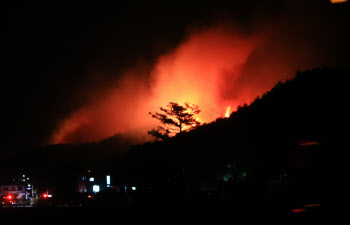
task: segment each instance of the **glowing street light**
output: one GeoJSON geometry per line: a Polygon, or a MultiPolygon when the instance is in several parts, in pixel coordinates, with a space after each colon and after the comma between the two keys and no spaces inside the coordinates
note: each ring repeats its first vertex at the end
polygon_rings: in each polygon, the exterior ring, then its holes
{"type": "Polygon", "coordinates": [[[330,0],[330,2],[334,4],[343,3],[347,2],[349,0],[330,0]]]}
{"type": "Polygon", "coordinates": [[[98,192],[100,191],[100,186],[98,185],[93,185],[93,192],[97,193],[98,192]]]}

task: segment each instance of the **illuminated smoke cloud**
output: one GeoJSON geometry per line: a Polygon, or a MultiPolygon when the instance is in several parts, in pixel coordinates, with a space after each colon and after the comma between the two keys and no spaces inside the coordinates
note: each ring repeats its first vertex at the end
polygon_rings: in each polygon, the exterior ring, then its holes
{"type": "Polygon", "coordinates": [[[192,34],[189,39],[182,44],[171,54],[160,57],[156,66],[153,72],[155,82],[152,89],[152,97],[150,100],[154,106],[164,106],[170,101],[182,103],[189,102],[198,105],[202,111],[198,116],[201,122],[208,122],[220,117],[224,116],[228,105],[236,105],[242,102],[236,102],[236,99],[222,99],[221,92],[223,86],[228,85],[223,82],[227,74],[230,74],[230,81],[233,82],[238,79],[241,73],[241,69],[253,49],[257,47],[258,41],[250,37],[239,35],[235,32],[223,27],[219,27],[192,34]]]}
{"type": "Polygon", "coordinates": [[[241,103],[241,99],[250,99],[246,98],[222,100],[220,92],[225,76],[230,73],[231,83],[240,78],[241,69],[250,53],[257,46],[258,41],[250,37],[241,35],[224,27],[218,27],[194,33],[171,53],[159,57],[152,72],[146,80],[137,70],[126,71],[123,76],[117,83],[117,87],[106,91],[103,101],[94,102],[78,110],[63,121],[53,135],[52,143],[83,142],[97,141],[120,132],[142,133],[147,137],[147,130],[157,125],[149,115],[148,112],[157,110],[159,106],[165,106],[171,101],[182,103],[188,102],[198,105],[202,111],[199,115],[199,122],[209,122],[217,118],[225,116],[227,105],[236,106],[241,103]]]}
{"type": "Polygon", "coordinates": [[[115,81],[114,88],[108,88],[102,92],[104,98],[97,100],[91,100],[89,104],[77,110],[61,122],[53,133],[51,143],[77,143],[97,141],[117,133],[125,133],[129,135],[138,135],[143,140],[148,140],[147,130],[154,128],[158,123],[147,113],[156,111],[160,106],[165,106],[171,101],[181,103],[188,102],[198,105],[202,111],[198,116],[200,122],[209,122],[214,120],[218,117],[224,117],[228,106],[233,111],[240,105],[251,102],[258,96],[269,90],[278,82],[294,77],[297,70],[303,70],[325,65],[335,66],[344,64],[337,55],[345,47],[340,44],[345,43],[347,36],[336,35],[344,40],[334,40],[332,33],[336,33],[344,25],[333,26],[332,22],[337,21],[336,17],[327,17],[329,21],[326,25],[319,22],[319,18],[327,15],[318,14],[307,14],[307,21],[302,15],[298,21],[286,15],[279,19],[283,22],[277,22],[268,27],[260,26],[255,33],[245,34],[223,25],[193,32],[176,48],[170,53],[159,57],[151,72],[140,69],[136,67],[124,72],[119,80],[115,81]],[[316,32],[306,32],[312,29],[316,32]]]}

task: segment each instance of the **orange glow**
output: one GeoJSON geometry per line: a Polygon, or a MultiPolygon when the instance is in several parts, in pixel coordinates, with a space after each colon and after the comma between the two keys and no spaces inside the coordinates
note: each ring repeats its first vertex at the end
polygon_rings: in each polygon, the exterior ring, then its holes
{"type": "Polygon", "coordinates": [[[230,110],[231,106],[227,107],[227,108],[225,116],[226,118],[230,117],[230,110]]]}
{"type": "Polygon", "coordinates": [[[330,0],[331,2],[331,3],[335,4],[340,3],[344,3],[348,1],[349,0],[330,0]]]}
{"type": "Polygon", "coordinates": [[[118,79],[112,81],[109,88],[102,87],[100,91],[87,94],[87,103],[82,107],[75,110],[58,124],[51,137],[50,144],[67,143],[81,143],[98,141],[118,133],[137,138],[138,144],[152,139],[146,132],[158,125],[158,121],[155,120],[147,113],[157,111],[158,107],[165,107],[170,102],[176,102],[183,105],[185,101],[199,106],[201,113],[199,114],[201,123],[207,123],[223,116],[223,109],[227,109],[223,117],[229,117],[231,107],[235,109],[239,105],[248,104],[256,98],[273,87],[278,81],[294,77],[295,71],[304,69],[304,58],[300,58],[299,51],[295,58],[291,48],[284,46],[284,42],[279,43],[281,32],[241,34],[231,26],[220,25],[190,33],[185,40],[170,52],[160,56],[152,66],[139,65],[124,71],[117,75],[118,79]],[[284,50],[279,52],[269,50],[279,48],[284,50]],[[276,35],[275,39],[268,36],[276,35]]]}
{"type": "Polygon", "coordinates": [[[160,106],[164,107],[170,102],[176,102],[180,104],[187,102],[198,105],[201,111],[200,115],[202,123],[211,122],[222,115],[221,109],[231,105],[237,105],[253,100],[259,92],[248,90],[237,98],[224,96],[222,87],[228,78],[231,83],[240,78],[242,67],[251,53],[261,41],[259,37],[242,36],[230,28],[217,27],[193,33],[171,53],[160,56],[149,74],[145,74],[144,69],[136,67],[132,69],[124,71],[122,78],[116,81],[115,88],[103,91],[104,97],[97,100],[93,95],[91,103],[77,110],[59,124],[52,136],[51,144],[76,142],[75,143],[98,141],[118,133],[137,134],[141,139],[148,140],[147,130],[157,126],[157,122],[149,116],[148,112],[157,110],[160,106]],[[141,77],[149,77],[144,79],[141,77]]]}
{"type": "MultiPolygon", "coordinates": [[[[197,125],[195,124],[191,125],[194,127],[197,125]]],[[[198,119],[200,118],[196,118],[196,121],[200,120],[198,119]]]]}

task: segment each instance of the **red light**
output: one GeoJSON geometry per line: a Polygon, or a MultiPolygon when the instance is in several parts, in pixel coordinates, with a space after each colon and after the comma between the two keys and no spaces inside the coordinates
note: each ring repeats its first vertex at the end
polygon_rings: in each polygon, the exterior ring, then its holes
{"type": "Polygon", "coordinates": [[[47,198],[48,197],[47,194],[43,194],[42,196],[43,198],[47,198]]]}
{"type": "Polygon", "coordinates": [[[292,212],[297,213],[299,213],[307,211],[306,209],[295,209],[293,210],[292,211],[292,212]]]}
{"type": "Polygon", "coordinates": [[[12,196],[10,195],[9,194],[8,199],[12,199],[12,196]]]}

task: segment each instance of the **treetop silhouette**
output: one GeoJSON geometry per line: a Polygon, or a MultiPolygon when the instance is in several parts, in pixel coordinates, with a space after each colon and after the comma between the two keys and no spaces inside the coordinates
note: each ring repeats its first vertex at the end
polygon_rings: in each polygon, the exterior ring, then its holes
{"type": "Polygon", "coordinates": [[[158,112],[154,113],[148,112],[152,117],[160,121],[162,125],[160,125],[155,129],[148,131],[148,134],[155,136],[157,140],[162,139],[168,138],[171,133],[181,133],[188,130],[192,129],[201,124],[194,116],[200,113],[199,107],[193,104],[185,102],[183,106],[175,102],[169,102],[167,108],[159,107],[162,112],[158,112]]]}

